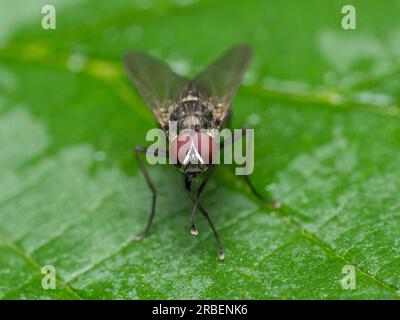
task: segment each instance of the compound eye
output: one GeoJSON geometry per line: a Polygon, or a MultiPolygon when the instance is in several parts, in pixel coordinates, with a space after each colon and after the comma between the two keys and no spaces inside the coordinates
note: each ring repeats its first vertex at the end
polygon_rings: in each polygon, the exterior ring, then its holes
{"type": "Polygon", "coordinates": [[[213,159],[213,155],[215,157],[217,149],[217,146],[215,141],[214,138],[204,133],[197,133],[195,136],[195,146],[200,156],[205,164],[210,164],[214,163],[216,159],[213,159]]]}
{"type": "Polygon", "coordinates": [[[190,135],[188,134],[180,134],[180,135],[176,137],[170,142],[170,146],[169,150],[170,160],[172,160],[172,163],[183,164],[186,157],[191,147],[192,143],[192,139],[190,135]]]}
{"type": "Polygon", "coordinates": [[[187,164],[188,161],[194,162],[201,164],[210,164],[217,159],[213,159],[217,153],[217,145],[214,139],[210,136],[204,133],[197,133],[194,135],[182,134],[174,138],[170,145],[170,159],[174,163],[183,164],[187,164]]]}

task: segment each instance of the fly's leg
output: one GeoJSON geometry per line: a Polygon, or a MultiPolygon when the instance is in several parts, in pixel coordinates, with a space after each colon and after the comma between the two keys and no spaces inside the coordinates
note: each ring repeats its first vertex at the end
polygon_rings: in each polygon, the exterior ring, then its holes
{"type": "Polygon", "coordinates": [[[221,261],[224,260],[225,257],[223,249],[221,243],[219,235],[215,228],[213,223],[207,211],[199,204],[198,206],[200,211],[207,220],[209,224],[212,229],[217,242],[218,250],[218,256],[221,261]]]}
{"type": "MultiPolygon", "coordinates": [[[[258,199],[268,206],[274,209],[280,208],[282,206],[281,205],[280,201],[267,199],[258,192],[252,184],[248,175],[243,175],[244,179],[251,191],[258,199]]],[[[240,134],[232,137],[231,139],[226,142],[221,143],[221,145],[220,149],[222,150],[226,147],[238,140],[242,138],[246,135],[246,129],[242,129],[240,134]]]]}
{"type": "Polygon", "coordinates": [[[201,194],[203,191],[212,173],[213,173],[214,167],[210,167],[207,172],[205,177],[204,178],[197,191],[195,200],[194,205],[192,211],[192,219],[191,234],[194,235],[198,235],[198,231],[195,222],[195,214],[198,207],[201,194]]]}
{"type": "Polygon", "coordinates": [[[219,259],[222,260],[225,258],[219,235],[208,213],[202,206],[199,202],[199,200],[194,198],[191,192],[191,183],[189,179],[185,176],[185,185],[187,193],[192,202],[196,205],[197,202],[197,207],[203,215],[207,220],[209,224],[213,231],[215,238],[217,242],[218,254],[219,259]]]}
{"type": "MultiPolygon", "coordinates": [[[[192,221],[191,230],[191,234],[196,236],[197,234],[198,236],[198,231],[195,222],[195,208],[193,208],[192,213],[192,221]]],[[[191,181],[185,177],[185,188],[187,191],[187,192],[191,194],[191,181]]]]}
{"type": "Polygon", "coordinates": [[[249,187],[252,193],[261,201],[268,206],[274,209],[278,209],[282,206],[281,205],[280,201],[276,200],[270,200],[261,195],[255,188],[247,175],[245,175],[243,176],[246,183],[249,187]]]}
{"type": "MultiPolygon", "coordinates": [[[[134,240],[139,241],[143,240],[143,239],[147,234],[152,224],[152,223],[155,213],[156,200],[157,192],[156,188],[146,169],[142,160],[140,157],[140,153],[146,153],[151,150],[150,149],[146,147],[138,146],[135,149],[135,156],[138,163],[141,171],[152,193],[152,199],[151,210],[149,218],[147,224],[142,232],[138,234],[134,237],[134,240]]],[[[155,150],[156,153],[158,153],[158,150],[155,150]]]]}

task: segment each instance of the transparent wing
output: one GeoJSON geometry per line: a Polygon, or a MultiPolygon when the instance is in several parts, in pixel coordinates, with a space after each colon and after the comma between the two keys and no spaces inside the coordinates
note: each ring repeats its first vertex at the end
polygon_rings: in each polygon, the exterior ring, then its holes
{"type": "Polygon", "coordinates": [[[124,56],[124,63],[127,74],[137,88],[147,104],[150,106],[154,114],[161,123],[163,120],[163,116],[172,102],[177,100],[181,91],[190,81],[173,72],[167,64],[147,54],[139,52],[130,52],[124,56]]]}
{"type": "Polygon", "coordinates": [[[222,122],[228,114],[229,109],[233,99],[245,72],[250,63],[252,55],[252,49],[246,45],[242,45],[231,48],[220,58],[213,63],[206,69],[197,76],[193,82],[198,87],[209,96],[216,109],[215,112],[222,122]]]}

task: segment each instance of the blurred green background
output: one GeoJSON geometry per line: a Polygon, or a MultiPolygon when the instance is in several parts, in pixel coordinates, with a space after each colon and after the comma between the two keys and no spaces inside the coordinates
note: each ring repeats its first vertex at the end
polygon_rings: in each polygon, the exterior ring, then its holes
{"type": "Polygon", "coordinates": [[[341,28],[342,8],[349,1],[240,1],[236,0],[114,1],[22,1],[0,0],[0,297],[4,299],[229,299],[341,299],[398,298],[400,283],[400,203],[398,193],[400,185],[399,148],[400,38],[399,1],[351,1],[356,10],[357,30],[345,30],[341,28]],[[254,60],[234,103],[233,127],[249,124],[255,129],[255,170],[251,178],[259,192],[281,200],[284,208],[273,212],[257,200],[229,166],[219,167],[203,197],[203,204],[212,215],[226,252],[226,261],[218,263],[214,238],[206,222],[199,214],[199,237],[189,235],[191,204],[183,191],[182,177],[175,169],[167,166],[149,169],[160,190],[156,216],[150,236],[141,243],[131,243],[132,236],[145,225],[150,207],[151,195],[133,157],[134,146],[146,144],[145,133],[156,125],[150,112],[129,82],[122,68],[121,56],[133,48],[148,52],[166,61],[178,72],[191,76],[233,45],[245,42],[254,48],[254,60]],[[56,30],[43,30],[41,9],[47,3],[56,7],[56,30]],[[56,268],[57,286],[55,290],[43,290],[41,269],[46,264],[56,268]],[[347,265],[355,267],[356,289],[344,289],[342,268],[347,265]]]}

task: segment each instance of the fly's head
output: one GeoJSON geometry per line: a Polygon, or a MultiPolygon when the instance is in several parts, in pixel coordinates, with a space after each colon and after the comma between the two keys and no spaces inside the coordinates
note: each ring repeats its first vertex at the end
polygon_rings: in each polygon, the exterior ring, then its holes
{"type": "Polygon", "coordinates": [[[190,86],[187,90],[184,90],[174,110],[171,114],[170,120],[176,122],[176,126],[177,132],[175,136],[171,137],[170,144],[170,154],[182,171],[190,178],[194,178],[206,170],[214,162],[214,158],[217,153],[216,133],[212,130],[213,124],[213,112],[205,102],[206,101],[199,91],[190,86]]]}
{"type": "Polygon", "coordinates": [[[217,155],[218,147],[216,137],[211,135],[209,132],[198,132],[191,130],[184,130],[171,140],[169,151],[172,158],[186,175],[194,178],[207,170],[209,166],[213,164],[217,155]]]}

